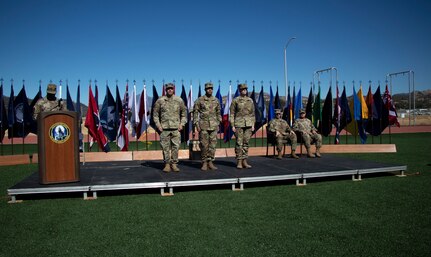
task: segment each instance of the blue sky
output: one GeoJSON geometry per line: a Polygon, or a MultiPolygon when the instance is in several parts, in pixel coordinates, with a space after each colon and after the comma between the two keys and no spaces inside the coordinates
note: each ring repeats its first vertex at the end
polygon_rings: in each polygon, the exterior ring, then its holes
{"type": "MultiPolygon", "coordinates": [[[[195,97],[199,82],[214,81],[216,86],[221,79],[222,94],[227,95],[229,80],[247,82],[251,86],[254,79],[259,91],[262,80],[267,88],[271,80],[274,87],[278,81],[281,95],[285,95],[283,48],[290,37],[297,37],[287,48],[288,79],[298,87],[301,82],[303,95],[308,95],[314,71],[332,67],[337,67],[340,84],[345,80],[348,94],[352,93],[352,80],[358,89],[360,80],[367,89],[371,79],[373,92],[379,80],[383,87],[386,74],[407,70],[414,70],[416,90],[431,89],[431,0],[398,1],[355,0],[289,1],[262,0],[240,1],[231,0],[205,1],[158,1],[34,0],[0,0],[0,77],[4,78],[5,96],[10,94],[10,80],[14,78],[14,88],[17,95],[24,78],[28,97],[34,97],[41,79],[43,93],[48,82],[68,79],[74,101],[79,78],[81,82],[81,102],[87,103],[89,80],[97,79],[100,95],[104,97],[106,80],[113,92],[117,79],[123,95],[126,79],[137,81],[138,90],[142,91],[144,78],[148,86],[154,80],[159,89],[163,79],[167,82],[175,79],[178,86],[183,78],[187,89],[192,81],[195,97]]],[[[408,92],[408,76],[400,76],[393,79],[393,93],[408,92]]],[[[329,85],[330,73],[322,73],[321,78],[322,93],[326,94],[329,85]]]]}

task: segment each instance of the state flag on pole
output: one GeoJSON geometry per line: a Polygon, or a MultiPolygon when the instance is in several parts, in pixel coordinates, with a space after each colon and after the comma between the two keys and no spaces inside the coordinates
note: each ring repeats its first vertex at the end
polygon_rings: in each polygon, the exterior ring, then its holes
{"type": "Polygon", "coordinates": [[[89,90],[89,101],[87,113],[85,123],[85,127],[89,128],[88,129],[88,132],[93,139],[98,143],[100,149],[105,152],[109,152],[110,150],[109,146],[105,137],[103,133],[102,127],[100,123],[100,119],[99,112],[97,106],[96,101],[94,97],[90,85],[89,90]]]}
{"type": "Polygon", "coordinates": [[[300,88],[297,95],[296,96],[294,109],[295,111],[295,118],[299,118],[300,115],[299,114],[302,108],[303,108],[302,101],[302,87],[300,87],[300,88]]]}
{"type": "Polygon", "coordinates": [[[264,100],[264,90],[262,85],[256,105],[255,110],[255,120],[256,118],[255,125],[255,131],[259,130],[266,122],[266,106],[264,100]]]}
{"type": "MultiPolygon", "coordinates": [[[[221,114],[220,112],[221,117],[223,117],[224,108],[222,96],[220,90],[220,86],[219,84],[217,92],[215,96],[218,100],[220,105],[220,110],[221,114]]],[[[218,133],[222,133],[223,131],[223,127],[222,122],[219,127],[219,129],[218,133]]],[[[200,97],[198,94],[198,98],[200,97]]],[[[200,91],[200,88],[199,89],[200,91]]]]}
{"type": "Polygon", "coordinates": [[[115,123],[117,122],[115,119],[115,107],[116,109],[115,101],[112,95],[108,86],[106,86],[106,95],[103,102],[102,107],[100,111],[100,122],[102,126],[103,131],[109,141],[115,141],[117,132],[115,123]]]}
{"type": "Polygon", "coordinates": [[[115,124],[115,130],[117,133],[118,135],[118,129],[120,126],[121,119],[123,110],[121,96],[119,90],[118,85],[116,85],[116,90],[115,107],[115,113],[114,118],[116,123],[115,124]]]}
{"type": "Polygon", "coordinates": [[[365,144],[367,139],[367,137],[365,129],[366,128],[369,116],[368,113],[368,109],[365,100],[363,96],[362,90],[362,86],[360,86],[360,88],[357,94],[360,104],[360,118],[361,119],[357,120],[358,126],[358,130],[362,144],[365,144]]]}
{"type": "Polygon", "coordinates": [[[312,120],[313,114],[313,102],[314,104],[313,98],[313,94],[312,87],[310,87],[310,90],[307,102],[306,108],[305,112],[306,110],[306,118],[310,119],[311,120],[312,120]]]}
{"type": "Polygon", "coordinates": [[[10,98],[9,97],[8,110],[8,116],[7,114],[8,122],[8,138],[12,138],[13,130],[13,125],[15,122],[14,103],[14,94],[13,85],[11,85],[10,98]]]}
{"type": "MultiPolygon", "coordinates": [[[[30,109],[31,113],[30,117],[33,117],[34,109],[34,107],[37,101],[42,98],[41,86],[39,86],[39,88],[38,92],[34,98],[33,99],[30,105],[30,109]]],[[[30,132],[34,134],[37,134],[37,120],[33,120],[33,118],[31,121],[30,132]]]]}
{"type": "Polygon", "coordinates": [[[194,101],[192,95],[192,85],[190,85],[190,88],[187,101],[187,111],[188,129],[188,133],[192,132],[193,130],[193,121],[192,123],[193,111],[194,101]]]}
{"type": "Polygon", "coordinates": [[[134,83],[133,87],[133,91],[132,95],[129,100],[129,106],[131,114],[131,119],[130,119],[132,131],[132,135],[133,137],[137,136],[137,129],[139,122],[140,124],[139,111],[139,104],[137,103],[136,84],[134,83]]]}
{"type": "Polygon", "coordinates": [[[1,143],[4,137],[5,133],[5,132],[8,128],[8,123],[7,116],[4,99],[3,96],[3,84],[1,84],[0,91],[0,117],[0,141],[1,143]]]}
{"type": "Polygon", "coordinates": [[[322,109],[322,113],[321,117],[322,117],[320,130],[322,135],[326,137],[327,136],[331,133],[332,127],[332,87],[330,86],[325,100],[322,109]]]}
{"type": "Polygon", "coordinates": [[[158,133],[160,134],[160,132],[157,128],[154,121],[154,114],[153,112],[154,106],[159,97],[157,90],[154,84],[153,83],[152,89],[153,93],[152,94],[152,100],[150,116],[150,121],[149,125],[158,133]]]}
{"type": "Polygon", "coordinates": [[[339,126],[340,128],[341,110],[340,101],[338,83],[336,86],[336,98],[334,110],[333,121],[334,125],[336,129],[336,133],[334,142],[335,144],[339,144],[340,142],[339,140],[340,132],[339,126]]]}
{"type": "Polygon", "coordinates": [[[267,118],[268,116],[268,122],[275,118],[275,111],[273,101],[274,101],[274,97],[272,87],[272,85],[270,85],[270,97],[269,102],[268,113],[267,118]]]}
{"type": "Polygon", "coordinates": [[[321,113],[321,94],[320,83],[319,83],[316,97],[315,98],[313,105],[313,120],[312,118],[313,125],[317,128],[319,128],[321,123],[322,118],[321,113]]]}
{"type": "Polygon", "coordinates": [[[71,97],[68,85],[66,85],[66,92],[67,90],[66,96],[67,110],[71,111],[75,111],[75,110],[72,98],[71,97]]]}
{"type": "Polygon", "coordinates": [[[82,114],[81,110],[80,93],[80,83],[78,83],[77,94],[76,106],[76,110],[78,114],[78,122],[79,140],[79,150],[81,153],[84,149],[83,148],[83,142],[82,125],[82,114]]]}
{"type": "Polygon", "coordinates": [[[288,87],[287,94],[287,98],[283,112],[283,119],[287,121],[290,127],[291,125],[292,127],[292,106],[290,92],[290,84],[288,87]]]}
{"type": "Polygon", "coordinates": [[[9,101],[13,101],[13,110],[10,110],[9,113],[13,113],[13,119],[14,123],[12,125],[12,130],[9,128],[8,138],[14,137],[17,138],[25,138],[30,131],[32,120],[30,108],[24,85],[14,100],[10,99],[9,101]]]}
{"type": "Polygon", "coordinates": [[[224,138],[224,142],[226,142],[230,141],[231,137],[233,136],[233,132],[231,126],[229,122],[230,110],[230,106],[232,102],[231,86],[229,86],[229,90],[224,108],[222,119],[223,128],[224,138]]]}
{"type": "Polygon", "coordinates": [[[142,92],[141,93],[139,104],[139,115],[140,123],[138,124],[137,131],[137,138],[139,139],[144,132],[146,132],[149,124],[148,116],[147,99],[146,86],[144,83],[144,88],[142,92]]]}
{"type": "MultiPolygon", "coordinates": [[[[190,121],[187,117],[187,121],[182,131],[181,132],[181,142],[188,142],[189,138],[189,131],[190,133],[189,127],[190,121]]],[[[181,98],[183,101],[187,109],[186,112],[188,116],[188,100],[186,92],[184,85],[182,85],[181,98]]]]}
{"type": "Polygon", "coordinates": [[[385,94],[384,92],[383,100],[385,107],[386,110],[389,114],[389,119],[388,117],[389,125],[395,125],[398,127],[400,127],[400,125],[397,119],[397,114],[396,109],[394,104],[390,93],[388,89],[388,85],[386,85],[385,94]]]}
{"type": "Polygon", "coordinates": [[[122,114],[120,121],[120,125],[118,130],[117,139],[117,144],[121,151],[128,151],[129,138],[128,137],[128,130],[125,125],[125,120],[126,120],[124,111],[122,114]]]}
{"type": "Polygon", "coordinates": [[[388,125],[388,112],[385,111],[384,103],[381,94],[380,86],[379,85],[372,97],[371,105],[372,111],[370,115],[370,121],[372,122],[369,122],[367,128],[367,132],[374,136],[379,136],[388,125]]]}
{"type": "Polygon", "coordinates": [[[345,86],[343,86],[343,90],[339,104],[340,104],[340,116],[339,131],[343,130],[348,124],[352,122],[352,118],[349,106],[348,101],[346,94],[345,86]]]}
{"type": "Polygon", "coordinates": [[[278,84],[276,88],[276,93],[274,99],[274,108],[277,109],[281,109],[281,104],[279,95],[278,84]]]}

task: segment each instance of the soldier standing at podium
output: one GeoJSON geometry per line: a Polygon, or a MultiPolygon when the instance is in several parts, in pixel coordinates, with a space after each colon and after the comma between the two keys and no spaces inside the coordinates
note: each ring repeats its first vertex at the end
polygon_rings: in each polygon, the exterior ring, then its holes
{"type": "Polygon", "coordinates": [[[47,96],[43,98],[38,100],[34,106],[33,119],[36,120],[39,115],[39,113],[44,112],[54,111],[58,111],[62,110],[65,111],[67,110],[67,106],[65,102],[61,99],[62,98],[58,99],[56,97],[57,86],[54,84],[48,84],[46,92],[47,92],[47,96]]]}

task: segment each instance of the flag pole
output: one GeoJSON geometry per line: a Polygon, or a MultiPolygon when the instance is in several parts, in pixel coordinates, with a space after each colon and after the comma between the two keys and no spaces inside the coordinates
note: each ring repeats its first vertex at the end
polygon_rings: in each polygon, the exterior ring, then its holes
{"type": "MultiPolygon", "coordinates": [[[[350,143],[349,142],[349,138],[347,132],[347,125],[350,125],[348,124],[347,123],[347,115],[344,115],[344,121],[346,125],[345,126],[344,130],[346,133],[346,144],[350,143]]],[[[343,90],[345,93],[346,89],[346,81],[343,81],[343,90]]],[[[349,102],[347,100],[347,108],[351,108],[349,106],[349,102]]],[[[349,115],[352,116],[352,114],[349,115]]],[[[347,96],[346,97],[347,99],[347,96]]]]}
{"type": "MultiPolygon", "coordinates": [[[[90,136],[88,130],[87,131],[87,152],[90,152],[90,136]]],[[[92,80],[90,78],[89,83],[89,91],[91,88],[91,84],[92,80]]],[[[88,103],[89,106],[90,102],[90,100],[88,103]]],[[[88,110],[87,108],[87,112],[88,114],[88,110]]]]}
{"type": "Polygon", "coordinates": [[[143,89],[144,97],[144,115],[146,128],[145,133],[145,141],[146,149],[148,152],[148,129],[149,123],[147,123],[147,107],[146,109],[147,103],[146,85],[146,81],[144,78],[143,83],[144,91],[143,89]]]}
{"type": "MultiPolygon", "coordinates": [[[[254,135],[254,147],[258,146],[257,145],[256,139],[257,137],[257,131],[253,131],[255,132],[254,135]]],[[[255,84],[254,86],[255,80],[252,80],[253,90],[254,93],[255,91],[255,84]]],[[[253,103],[257,102],[255,100],[255,95],[253,95],[253,103]]],[[[256,113],[256,110],[255,111],[256,113]]]]}
{"type": "MultiPolygon", "coordinates": [[[[136,94],[137,90],[136,89],[136,80],[133,80],[134,86],[133,98],[132,100],[135,107],[134,112],[136,112],[131,114],[134,115],[137,113],[137,109],[136,94]]],[[[134,125],[132,124],[134,126],[136,138],[135,143],[136,147],[136,151],[138,151],[139,146],[138,145],[138,140],[137,125],[136,116],[135,119],[135,123],[134,125]]]]}
{"type": "MultiPolygon", "coordinates": [[[[357,144],[358,127],[357,120],[356,122],[355,115],[355,110],[354,113],[354,122],[355,120],[354,126],[354,130],[355,134],[354,136],[355,140],[355,144],[357,144]]],[[[355,86],[355,82],[354,80],[352,81],[353,87],[354,88],[355,86]]],[[[355,96],[356,92],[353,92],[353,100],[354,98],[354,94],[355,96]]]]}
{"type": "MultiPolygon", "coordinates": [[[[219,140],[218,138],[219,148],[223,147],[222,146],[222,134],[221,136],[222,126],[220,122],[219,124],[219,128],[217,133],[218,135],[219,140]]],[[[222,108],[223,103],[223,99],[221,103],[220,109],[224,111],[224,108],[222,108]]],[[[220,86],[221,80],[218,80],[218,85],[220,90],[220,86]]],[[[200,80],[199,82],[199,90],[200,88],[200,80]]],[[[221,96],[221,91],[220,94],[221,96]]]]}
{"type": "MultiPolygon", "coordinates": [[[[76,109],[79,110],[79,133],[81,138],[82,136],[82,143],[83,161],[83,165],[85,165],[86,161],[86,155],[85,148],[84,137],[82,131],[82,114],[81,109],[80,92],[80,79],[78,79],[78,84],[77,97],[77,101],[79,101],[79,103],[76,109]]],[[[84,125],[85,127],[85,124],[84,125]]]]}
{"type": "MultiPolygon", "coordinates": [[[[264,124],[262,124],[261,141],[261,146],[264,146],[264,126],[267,125],[266,123],[264,124]]],[[[261,91],[263,94],[262,98],[263,100],[264,98],[263,87],[264,82],[265,81],[261,80],[261,91]]],[[[265,108],[263,108],[262,116],[264,116],[265,116],[264,111],[265,113],[265,108]]],[[[263,106],[265,106],[265,104],[264,100],[263,101],[263,106]]],[[[261,123],[263,119],[262,119],[263,117],[262,117],[260,121],[261,123]]],[[[259,98],[260,96],[260,91],[259,93],[259,98]]],[[[265,133],[266,131],[266,126],[265,128],[265,133]]],[[[265,134],[265,139],[266,137],[266,132],[265,134]]]]}
{"type": "MultiPolygon", "coordinates": [[[[25,142],[24,144],[25,136],[25,123],[26,119],[23,117],[26,117],[24,116],[28,114],[24,113],[23,114],[22,130],[22,154],[24,154],[25,142]]],[[[25,91],[25,80],[23,80],[23,88],[25,91]]]]}
{"type": "MultiPolygon", "coordinates": [[[[383,137],[382,133],[383,135],[382,126],[383,125],[382,122],[383,106],[382,104],[380,107],[380,111],[379,124],[380,126],[379,127],[381,131],[380,132],[380,144],[382,144],[383,137]]],[[[379,88],[380,86],[380,80],[379,82],[379,88]]],[[[380,91],[381,93],[381,88],[380,91]]]]}
{"type": "MultiPolygon", "coordinates": [[[[3,130],[3,110],[4,106],[3,97],[3,78],[0,78],[0,82],[2,91],[0,102],[0,113],[1,117],[0,124],[0,134],[3,130]]],[[[3,155],[3,141],[4,135],[2,139],[1,137],[1,155],[3,155]]]]}
{"type": "MultiPolygon", "coordinates": [[[[371,104],[371,130],[374,134],[374,126],[373,111],[373,107],[371,104]]],[[[371,86],[372,81],[370,79],[369,82],[369,90],[371,93],[372,99],[373,97],[371,86]]],[[[370,122],[370,111],[369,109],[368,115],[368,119],[370,122]]],[[[372,135],[371,134],[372,138],[372,144],[374,144],[374,136],[372,135]]],[[[374,100],[372,100],[372,103],[374,103],[374,100]]]]}
{"type": "MultiPolygon", "coordinates": [[[[11,130],[12,133],[10,134],[12,135],[11,139],[12,151],[12,156],[14,153],[14,149],[13,145],[14,146],[13,140],[14,136],[13,138],[14,133],[13,128],[13,123],[11,127],[10,126],[11,130]]],[[[11,79],[11,88],[13,88],[13,81],[15,80],[11,79]]],[[[8,100],[13,102],[11,103],[13,103],[14,99],[10,99],[8,100]]],[[[13,109],[13,116],[15,116],[15,113],[13,109]]],[[[14,94],[11,98],[15,98],[14,94]]],[[[12,118],[15,119],[15,117],[12,118]]],[[[8,133],[9,135],[9,130],[8,133]]]]}
{"type": "MultiPolygon", "coordinates": [[[[117,143],[118,141],[118,131],[119,127],[118,125],[118,121],[116,121],[114,122],[114,126],[116,133],[116,147],[118,152],[120,149],[117,143]]],[[[115,103],[116,109],[118,105],[117,101],[117,97],[118,83],[118,79],[116,79],[116,105],[115,103]]],[[[116,110],[116,114],[118,113],[119,116],[118,110],[116,110]]],[[[120,100],[119,98],[118,100],[120,100]]]]}

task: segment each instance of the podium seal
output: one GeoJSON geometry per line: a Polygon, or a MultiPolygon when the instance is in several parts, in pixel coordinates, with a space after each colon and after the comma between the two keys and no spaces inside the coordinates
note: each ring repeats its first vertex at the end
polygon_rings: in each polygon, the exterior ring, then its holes
{"type": "Polygon", "coordinates": [[[67,125],[67,124],[60,122],[59,122],[52,125],[49,130],[49,136],[52,141],[58,144],[61,144],[66,142],[70,137],[70,129],[67,125]]]}

